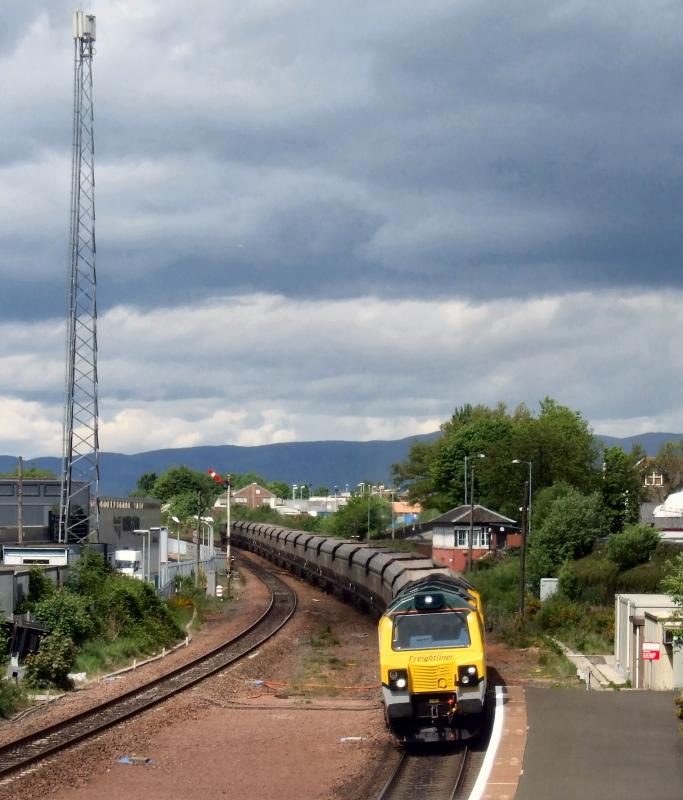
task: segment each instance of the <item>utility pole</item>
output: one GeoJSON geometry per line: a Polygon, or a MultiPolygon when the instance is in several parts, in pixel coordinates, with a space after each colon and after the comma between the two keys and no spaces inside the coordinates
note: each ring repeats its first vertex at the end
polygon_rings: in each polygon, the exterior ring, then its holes
{"type": "Polygon", "coordinates": [[[197,522],[196,537],[195,566],[195,587],[199,589],[199,574],[200,552],[200,527],[201,521],[202,499],[201,491],[197,490],[197,522]]]}
{"type": "Polygon", "coordinates": [[[530,504],[530,492],[529,494],[530,484],[528,480],[524,483],[524,494],[522,512],[521,537],[520,558],[520,572],[519,595],[519,601],[520,617],[523,618],[525,611],[525,558],[526,542],[527,516],[529,512],[527,504],[527,498],[530,504]]]}
{"type": "Polygon", "coordinates": [[[18,458],[17,472],[18,480],[18,543],[23,545],[23,460],[20,455],[18,458]]]}
{"type": "MultiPolygon", "coordinates": [[[[469,497],[470,501],[470,521],[468,547],[468,561],[466,567],[466,571],[468,572],[472,570],[473,550],[473,526],[474,504],[474,482],[475,464],[472,464],[470,471],[470,493],[469,497]]],[[[486,456],[482,453],[476,455],[477,458],[484,459],[486,456]]]]}
{"type": "Polygon", "coordinates": [[[99,446],[98,423],[97,334],[95,216],[94,135],[92,64],[96,34],[95,16],[77,10],[73,15],[74,68],[73,148],[72,161],[70,223],[69,303],[63,437],[63,457],[58,541],[63,542],[97,540],[99,532],[99,446]]]}
{"type": "Polygon", "coordinates": [[[472,571],[473,547],[473,526],[474,504],[474,465],[472,465],[470,472],[470,521],[468,543],[468,558],[466,567],[466,571],[468,572],[472,571]]]}

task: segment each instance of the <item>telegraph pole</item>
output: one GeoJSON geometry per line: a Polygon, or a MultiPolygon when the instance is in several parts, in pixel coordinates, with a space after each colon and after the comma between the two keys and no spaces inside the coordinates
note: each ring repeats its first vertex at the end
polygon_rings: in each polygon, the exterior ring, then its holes
{"type": "Polygon", "coordinates": [[[519,594],[519,601],[520,617],[523,618],[525,611],[525,556],[526,544],[527,516],[529,512],[527,504],[527,498],[530,504],[530,484],[528,480],[524,483],[524,495],[522,511],[521,537],[520,556],[520,571],[519,594]]]}

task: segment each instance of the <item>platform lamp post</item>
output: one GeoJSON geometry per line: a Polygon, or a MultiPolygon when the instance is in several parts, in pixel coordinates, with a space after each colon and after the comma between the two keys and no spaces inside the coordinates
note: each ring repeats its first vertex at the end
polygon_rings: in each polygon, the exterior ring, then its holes
{"type": "Polygon", "coordinates": [[[520,559],[520,599],[519,603],[520,611],[520,615],[523,616],[525,609],[525,568],[526,542],[530,538],[531,528],[532,475],[532,462],[518,459],[513,459],[512,464],[526,464],[528,467],[528,478],[525,482],[523,513],[523,520],[521,536],[520,559]]]}
{"type": "MultiPolygon", "coordinates": [[[[473,551],[473,526],[474,504],[474,480],[475,466],[473,463],[470,469],[470,522],[468,542],[468,558],[466,571],[469,572],[472,570],[473,551]]],[[[486,458],[484,454],[481,453],[475,457],[482,459],[486,458]]]]}
{"type": "Polygon", "coordinates": [[[474,458],[478,458],[482,459],[486,457],[482,452],[473,456],[464,455],[464,505],[468,505],[468,460],[474,458]]]}
{"type": "Polygon", "coordinates": [[[230,597],[230,582],[232,570],[231,551],[231,491],[233,479],[232,474],[228,474],[225,479],[226,495],[226,569],[228,584],[228,597],[230,597]]]}
{"type": "Polygon", "coordinates": [[[176,516],[172,516],[171,519],[176,525],[177,539],[177,554],[176,552],[177,559],[176,563],[180,563],[180,529],[181,523],[180,519],[176,516]]]}

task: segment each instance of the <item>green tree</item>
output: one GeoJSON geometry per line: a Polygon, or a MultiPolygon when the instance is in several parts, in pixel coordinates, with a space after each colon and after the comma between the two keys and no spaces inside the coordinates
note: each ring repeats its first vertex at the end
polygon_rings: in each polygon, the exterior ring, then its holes
{"type": "MultiPolygon", "coordinates": [[[[669,570],[669,574],[662,580],[661,585],[662,591],[669,595],[678,606],[677,617],[680,626],[676,632],[679,637],[683,640],[683,552],[679,552],[672,561],[668,562],[667,566],[669,570]]],[[[679,703],[679,716],[683,719],[683,691],[679,703]]]]}
{"type": "Polygon", "coordinates": [[[282,499],[288,499],[291,491],[289,485],[282,481],[278,481],[277,480],[268,482],[265,486],[274,494],[278,497],[282,499]]]}
{"type": "Polygon", "coordinates": [[[261,475],[252,471],[234,475],[233,484],[233,488],[237,490],[241,489],[253,483],[256,483],[262,486],[267,487],[267,480],[261,475]]]}
{"type": "Polygon", "coordinates": [[[74,593],[90,597],[95,596],[108,577],[113,574],[113,570],[109,562],[105,560],[103,556],[90,547],[85,547],[82,552],[80,557],[70,569],[68,587],[74,593]]]}
{"type": "Polygon", "coordinates": [[[64,587],[59,587],[51,594],[35,604],[34,611],[37,618],[47,626],[51,633],[56,632],[62,633],[75,643],[81,643],[95,632],[96,626],[92,613],[91,599],[84,596],[75,594],[64,587]]]}
{"type": "Polygon", "coordinates": [[[131,493],[133,496],[144,497],[151,497],[154,490],[155,484],[159,477],[155,471],[149,471],[144,473],[138,478],[135,490],[131,493]]]}
{"type": "Polygon", "coordinates": [[[518,459],[532,464],[532,489],[534,494],[562,480],[584,492],[592,491],[595,479],[596,444],[590,427],[580,414],[547,397],[540,403],[538,416],[534,416],[525,405],[520,405],[510,414],[503,403],[494,408],[466,405],[456,409],[451,419],[441,426],[441,435],[433,443],[417,443],[413,445],[405,462],[393,466],[392,471],[396,485],[407,485],[410,500],[442,511],[464,503],[464,457],[472,458],[476,476],[474,494],[476,502],[517,518],[524,483],[529,474],[511,461],[518,459]],[[484,453],[485,459],[473,460],[480,453],[484,453]]]}
{"type": "Polygon", "coordinates": [[[29,685],[39,687],[54,685],[64,688],[68,687],[69,682],[67,676],[73,665],[76,655],[76,647],[71,638],[64,631],[56,629],[41,639],[39,650],[28,655],[25,660],[26,670],[26,680],[29,685]]]}
{"type": "Polygon", "coordinates": [[[521,420],[515,436],[515,447],[522,452],[514,456],[533,462],[533,485],[539,489],[563,481],[585,493],[593,490],[598,448],[590,426],[580,413],[558,403],[547,396],[540,404],[540,410],[537,418],[529,417],[521,420]]]}
{"type": "Polygon", "coordinates": [[[353,495],[348,502],[329,518],[329,527],[331,535],[346,538],[368,539],[371,531],[379,532],[386,528],[385,517],[382,510],[385,505],[379,497],[374,495],[353,495]]]}
{"type": "Polygon", "coordinates": [[[671,596],[673,600],[680,608],[683,615],[683,553],[678,553],[674,559],[667,564],[670,573],[663,579],[661,585],[664,592],[671,596]]]}
{"type": "Polygon", "coordinates": [[[581,558],[590,552],[595,541],[603,532],[603,518],[599,493],[584,495],[573,487],[569,492],[557,498],[550,508],[540,527],[533,531],[529,544],[529,554],[527,576],[537,592],[540,578],[555,576],[559,568],[564,562],[581,558]]]}
{"type": "Polygon", "coordinates": [[[660,539],[660,532],[652,528],[635,524],[627,527],[621,532],[613,535],[608,539],[607,550],[609,559],[619,566],[621,570],[626,570],[648,561],[655,549],[660,539]]]}
{"type": "Polygon", "coordinates": [[[622,448],[617,447],[604,448],[602,478],[599,485],[607,528],[610,533],[616,534],[622,531],[625,525],[630,525],[638,522],[643,489],[635,455],[627,455],[622,448]]]}
{"type": "MultiPolygon", "coordinates": [[[[52,470],[40,468],[33,465],[22,470],[22,475],[23,479],[37,479],[56,480],[56,475],[52,470]]],[[[0,478],[18,478],[18,468],[13,471],[6,473],[0,473],[0,478]]]]}
{"type": "Polygon", "coordinates": [[[217,497],[222,491],[222,487],[207,474],[192,470],[185,466],[170,468],[156,479],[152,488],[152,496],[158,498],[164,503],[169,501],[173,496],[188,493],[196,494],[199,490],[207,500],[217,497]]]}
{"type": "Polygon", "coordinates": [[[663,484],[659,489],[653,487],[653,491],[659,502],[663,501],[668,494],[678,491],[683,487],[683,441],[677,442],[668,442],[663,445],[653,460],[642,458],[640,466],[640,474],[643,484],[646,476],[653,472],[662,474],[663,484]]]}
{"type": "Polygon", "coordinates": [[[544,488],[536,494],[533,500],[532,513],[532,530],[536,530],[540,528],[555,503],[558,499],[567,495],[572,491],[572,487],[564,481],[560,481],[544,488]]]}
{"type": "Polygon", "coordinates": [[[38,566],[32,566],[29,572],[28,603],[32,607],[53,592],[55,588],[55,584],[45,574],[44,570],[38,566]]]}
{"type": "Polygon", "coordinates": [[[431,466],[436,450],[435,443],[429,443],[416,440],[411,446],[406,461],[398,463],[392,465],[392,478],[395,486],[408,486],[408,498],[410,502],[441,508],[443,504],[436,495],[431,475],[431,466]]]}
{"type": "Polygon", "coordinates": [[[169,516],[176,517],[185,523],[194,519],[196,524],[196,518],[199,508],[199,515],[203,516],[209,511],[212,506],[213,498],[203,493],[198,496],[197,491],[185,491],[172,496],[169,501],[169,516]]]}

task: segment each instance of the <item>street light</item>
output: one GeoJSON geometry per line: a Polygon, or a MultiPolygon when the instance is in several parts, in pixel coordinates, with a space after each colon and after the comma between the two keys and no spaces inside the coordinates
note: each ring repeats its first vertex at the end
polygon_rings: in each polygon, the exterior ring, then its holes
{"type": "Polygon", "coordinates": [[[467,464],[469,459],[478,458],[482,459],[486,457],[482,452],[473,456],[464,455],[464,504],[467,505],[468,503],[468,480],[467,482],[468,473],[467,464]]]}
{"type": "Polygon", "coordinates": [[[513,459],[512,464],[526,464],[528,467],[528,478],[527,482],[528,492],[528,504],[527,501],[527,491],[525,494],[523,512],[525,512],[525,516],[521,538],[520,557],[520,599],[519,603],[520,607],[520,614],[523,615],[525,608],[525,560],[526,540],[530,537],[531,529],[531,512],[532,490],[532,462],[518,459],[513,459]],[[526,532],[523,528],[526,527],[526,532]]]}
{"type": "MultiPolygon", "coordinates": [[[[467,570],[468,572],[472,570],[473,551],[473,525],[474,503],[474,481],[475,465],[473,464],[470,470],[470,525],[468,547],[468,557],[467,570]]],[[[483,459],[486,457],[482,452],[475,457],[483,459]]]]}
{"type": "Polygon", "coordinates": [[[180,519],[176,516],[171,516],[171,520],[176,523],[177,529],[177,563],[181,562],[180,561],[180,529],[181,523],[180,519]]]}

